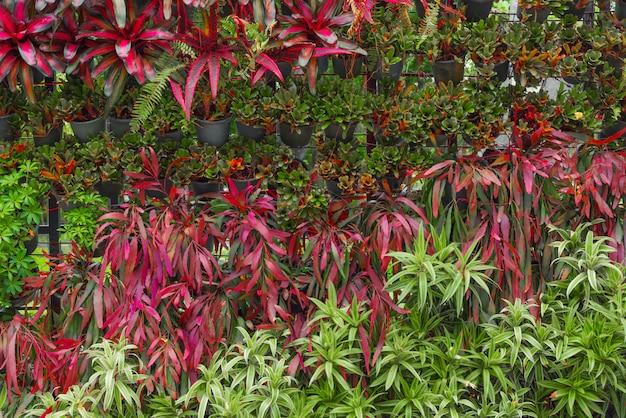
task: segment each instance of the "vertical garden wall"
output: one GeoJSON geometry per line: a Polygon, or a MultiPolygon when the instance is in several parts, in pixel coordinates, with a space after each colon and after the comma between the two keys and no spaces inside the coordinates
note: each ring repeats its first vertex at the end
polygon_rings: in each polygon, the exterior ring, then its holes
{"type": "Polygon", "coordinates": [[[66,417],[283,416],[387,417],[396,416],[626,416],[626,333],[624,325],[624,222],[626,111],[624,2],[523,1],[513,10],[484,1],[453,3],[340,0],[159,2],[4,0],[0,5],[0,221],[0,416],[66,417]]]}

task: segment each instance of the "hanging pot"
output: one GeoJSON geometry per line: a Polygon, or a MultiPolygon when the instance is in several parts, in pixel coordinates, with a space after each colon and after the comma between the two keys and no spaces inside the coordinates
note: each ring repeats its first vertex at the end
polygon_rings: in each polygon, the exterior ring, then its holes
{"type": "Polygon", "coordinates": [[[358,122],[351,122],[346,130],[340,125],[335,123],[331,123],[325,130],[325,136],[330,139],[338,140],[344,142],[349,142],[353,140],[355,132],[359,124],[358,122]]]}
{"type": "Polygon", "coordinates": [[[567,2],[567,9],[564,13],[564,15],[570,14],[576,16],[579,20],[583,18],[583,17],[588,5],[588,1],[584,2],[584,6],[583,4],[582,7],[577,7],[577,6],[579,2],[576,0],[572,0],[567,2]]]}
{"type": "Polygon", "coordinates": [[[619,0],[615,2],[615,15],[617,19],[621,21],[626,19],[626,2],[623,0],[619,0]]]}
{"type": "Polygon", "coordinates": [[[327,192],[328,191],[332,197],[340,197],[343,195],[343,191],[339,188],[338,183],[337,181],[333,180],[325,180],[327,192]]]}
{"type": "Polygon", "coordinates": [[[404,178],[398,178],[394,176],[383,176],[379,181],[380,185],[380,189],[383,193],[387,193],[389,191],[394,195],[401,191],[402,185],[404,182],[404,178]],[[385,187],[388,186],[388,190],[387,187],[385,187]]]}
{"type": "Polygon", "coordinates": [[[38,246],[39,241],[38,240],[38,229],[36,226],[35,229],[32,231],[33,233],[32,237],[28,239],[23,241],[24,242],[24,246],[26,250],[26,255],[30,255],[31,254],[35,251],[38,246]]]}
{"type": "Polygon", "coordinates": [[[294,148],[304,147],[309,144],[312,138],[313,130],[314,129],[312,125],[305,125],[292,128],[288,123],[281,122],[278,126],[277,135],[283,143],[287,146],[294,148]]]}
{"type": "Polygon", "coordinates": [[[236,129],[238,135],[258,141],[262,139],[266,136],[266,132],[264,128],[260,126],[250,126],[244,124],[238,120],[236,120],[236,129]]]}
{"type": "Polygon", "coordinates": [[[364,56],[362,55],[355,56],[353,55],[342,54],[342,55],[332,58],[333,68],[334,73],[342,79],[352,79],[360,75],[361,75],[362,67],[364,60],[364,56]]]}
{"type": "Polygon", "coordinates": [[[389,66],[389,72],[382,72],[382,58],[379,58],[375,68],[371,75],[372,79],[378,80],[384,77],[388,77],[397,82],[399,81],[402,74],[404,63],[404,59],[398,62],[389,66]]]}
{"type": "Polygon", "coordinates": [[[464,76],[464,59],[458,62],[455,58],[451,60],[435,61],[432,64],[432,72],[436,83],[438,84],[442,82],[446,85],[450,80],[456,85],[462,81],[464,76]]]}
{"type": "Polygon", "coordinates": [[[191,180],[191,184],[194,196],[199,197],[197,196],[205,195],[211,193],[219,193],[223,189],[223,185],[221,183],[209,182],[205,180],[191,180]]]}
{"type": "Polygon", "coordinates": [[[107,181],[100,181],[94,185],[94,188],[98,193],[112,201],[117,201],[123,189],[123,185],[121,182],[107,181]]]}
{"type": "Polygon", "coordinates": [[[527,21],[533,21],[537,23],[544,23],[550,14],[551,10],[547,8],[524,8],[518,6],[516,14],[520,21],[526,20],[527,21]]]}
{"type": "Polygon", "coordinates": [[[464,188],[457,192],[455,191],[450,183],[446,182],[445,186],[444,184],[443,194],[441,198],[441,201],[444,207],[446,207],[454,201],[459,210],[463,211],[468,208],[468,203],[467,190],[468,189],[464,188]]]}
{"type": "Polygon", "coordinates": [[[195,122],[198,142],[217,147],[221,147],[228,141],[230,132],[230,127],[232,116],[228,116],[227,118],[221,120],[207,121],[197,119],[195,122]]]}
{"type": "Polygon", "coordinates": [[[254,179],[231,179],[235,187],[238,192],[242,192],[246,190],[246,188],[250,187],[253,188],[257,187],[261,179],[257,178],[252,178],[254,179]]]}
{"type": "Polygon", "coordinates": [[[167,132],[159,134],[156,135],[157,142],[163,142],[167,141],[180,142],[183,138],[183,133],[180,129],[175,131],[167,132]]]}
{"type": "Polygon", "coordinates": [[[11,114],[0,116],[0,139],[5,139],[3,140],[11,141],[16,139],[16,135],[13,128],[9,122],[10,120],[15,114],[11,112],[11,114]]]}
{"type": "Polygon", "coordinates": [[[159,200],[163,200],[167,198],[171,189],[174,185],[171,179],[167,178],[159,178],[159,182],[162,186],[165,191],[159,190],[145,190],[145,194],[147,197],[159,200]]]}
{"type": "Polygon", "coordinates": [[[126,119],[116,118],[110,117],[110,129],[113,134],[118,138],[122,138],[126,134],[130,132],[130,124],[132,119],[126,119]]]}
{"type": "MultiPolygon", "coordinates": [[[[599,135],[599,139],[605,139],[611,136],[616,134],[622,130],[626,128],[626,121],[617,121],[611,125],[603,128],[600,133],[599,135]]],[[[621,134],[621,138],[626,138],[626,133],[622,135],[621,134]]]]}
{"type": "Polygon", "coordinates": [[[465,15],[468,22],[477,22],[485,19],[488,17],[493,5],[493,0],[467,0],[464,2],[468,5],[465,10],[465,15]]]}
{"type": "Polygon", "coordinates": [[[102,116],[93,120],[81,122],[75,121],[70,123],[74,134],[80,143],[85,143],[89,141],[89,137],[97,135],[102,132],[106,131],[106,120],[104,116],[102,116]]]}
{"type": "Polygon", "coordinates": [[[50,129],[48,133],[44,135],[33,135],[34,141],[34,145],[37,147],[43,146],[45,145],[52,146],[61,140],[62,132],[60,127],[55,127],[50,129]]]}

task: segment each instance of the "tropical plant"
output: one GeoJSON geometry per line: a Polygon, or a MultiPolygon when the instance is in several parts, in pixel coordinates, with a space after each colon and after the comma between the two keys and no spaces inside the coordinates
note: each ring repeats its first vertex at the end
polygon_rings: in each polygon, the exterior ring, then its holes
{"type": "Polygon", "coordinates": [[[53,77],[54,71],[61,72],[65,69],[56,54],[45,52],[39,39],[41,35],[52,28],[58,18],[53,13],[35,11],[35,5],[32,1],[24,0],[18,0],[14,2],[3,2],[0,7],[0,81],[7,79],[11,92],[16,93],[21,85],[25,94],[31,102],[36,101],[33,88],[35,71],[47,77],[53,77]]]}
{"type": "Polygon", "coordinates": [[[316,1],[292,0],[286,0],[281,3],[289,9],[290,15],[283,14],[278,16],[278,20],[285,23],[285,27],[277,27],[278,39],[284,40],[283,48],[295,48],[299,49],[298,64],[303,67],[307,66],[307,75],[309,88],[312,94],[315,94],[318,68],[318,58],[329,55],[353,53],[367,54],[355,43],[335,33],[337,29],[348,26],[353,22],[354,16],[351,12],[343,13],[341,9],[342,3],[338,0],[332,0],[321,3],[316,1]]]}
{"type": "Polygon", "coordinates": [[[160,68],[162,52],[173,52],[169,43],[176,37],[169,29],[170,23],[160,17],[157,13],[157,1],[150,1],[140,14],[136,13],[134,2],[124,2],[126,10],[122,22],[118,21],[113,0],[107,0],[101,5],[93,9],[80,29],[77,40],[86,39],[90,40],[90,47],[80,59],[85,60],[97,59],[92,72],[92,77],[102,77],[104,81],[104,93],[108,98],[108,110],[120,98],[127,84],[129,75],[136,78],[140,85],[155,78],[160,68]]]}

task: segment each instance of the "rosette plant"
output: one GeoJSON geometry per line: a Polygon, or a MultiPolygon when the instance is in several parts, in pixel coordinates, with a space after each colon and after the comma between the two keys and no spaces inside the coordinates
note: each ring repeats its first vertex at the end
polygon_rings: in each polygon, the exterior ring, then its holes
{"type": "Polygon", "coordinates": [[[114,7],[113,0],[106,0],[103,5],[94,8],[94,13],[90,13],[76,38],[90,40],[92,45],[82,58],[83,61],[97,59],[91,75],[95,78],[103,75],[106,96],[109,97],[108,107],[115,103],[122,94],[129,76],[134,76],[140,84],[144,84],[156,77],[163,63],[163,52],[172,52],[170,41],[174,40],[175,35],[169,31],[170,23],[159,18],[156,12],[158,4],[156,0],[150,1],[140,14],[136,13],[133,1],[126,2],[126,20],[122,25],[117,21],[114,7]]]}
{"type": "Polygon", "coordinates": [[[287,24],[279,30],[278,38],[285,41],[282,47],[287,48],[295,47],[299,48],[298,64],[303,67],[308,66],[308,78],[310,91],[315,94],[318,63],[317,58],[328,55],[358,53],[366,56],[365,51],[354,42],[337,34],[336,29],[351,25],[354,20],[354,16],[352,12],[338,14],[342,10],[343,2],[336,0],[331,0],[322,2],[315,0],[295,0],[285,0],[280,3],[291,11],[291,15],[279,15],[278,20],[287,24]]]}
{"type": "MultiPolygon", "coordinates": [[[[194,97],[201,77],[206,73],[209,83],[212,99],[217,99],[219,88],[219,81],[222,68],[222,61],[230,62],[232,66],[236,66],[239,62],[233,53],[239,48],[243,49],[249,53],[255,52],[254,62],[261,67],[252,79],[252,85],[267,71],[272,71],[282,82],[283,78],[276,63],[266,54],[250,47],[244,34],[241,39],[235,36],[226,38],[219,36],[223,32],[218,13],[219,4],[216,0],[208,1],[209,6],[201,9],[201,21],[200,26],[196,24],[192,25],[189,31],[181,36],[181,40],[187,47],[193,50],[193,54],[185,54],[186,67],[188,72],[184,88],[176,80],[171,81],[172,90],[178,102],[184,110],[186,116],[189,120],[192,114],[194,97]]],[[[245,24],[238,20],[238,24],[245,24]]]]}
{"type": "Polygon", "coordinates": [[[64,66],[55,54],[43,50],[40,38],[44,33],[52,28],[57,19],[53,14],[35,12],[34,1],[26,0],[11,1],[3,0],[0,4],[0,82],[7,77],[9,86],[12,92],[16,92],[19,88],[18,78],[26,95],[31,102],[35,102],[35,94],[33,88],[34,82],[33,78],[35,70],[47,77],[52,77],[55,70],[59,72],[64,71],[64,66]]]}

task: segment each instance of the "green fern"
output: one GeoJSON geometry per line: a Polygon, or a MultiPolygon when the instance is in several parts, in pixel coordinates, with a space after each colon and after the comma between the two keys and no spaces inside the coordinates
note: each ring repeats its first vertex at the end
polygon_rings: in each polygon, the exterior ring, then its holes
{"type": "Polygon", "coordinates": [[[155,107],[159,104],[165,90],[168,86],[169,81],[173,74],[185,67],[182,63],[166,68],[151,81],[143,86],[141,90],[140,95],[136,102],[132,113],[133,119],[130,124],[130,128],[132,132],[138,132],[144,123],[154,111],[155,107]]]}
{"type": "Polygon", "coordinates": [[[434,2],[429,2],[427,11],[424,18],[419,22],[419,29],[416,35],[415,46],[418,50],[424,42],[430,39],[437,30],[438,29],[437,24],[439,13],[439,8],[440,2],[436,1],[434,2]]]}

